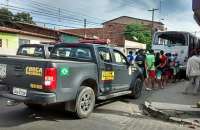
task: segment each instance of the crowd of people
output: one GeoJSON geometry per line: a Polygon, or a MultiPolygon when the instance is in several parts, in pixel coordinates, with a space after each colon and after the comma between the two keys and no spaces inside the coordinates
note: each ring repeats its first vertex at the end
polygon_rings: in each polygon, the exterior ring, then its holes
{"type": "Polygon", "coordinates": [[[177,59],[177,54],[166,53],[163,51],[162,51],[155,53],[154,50],[144,51],[146,50],[140,49],[134,55],[132,51],[130,51],[128,56],[127,57],[129,62],[132,63],[134,62],[135,63],[139,66],[143,73],[144,79],[144,83],[146,91],[147,90],[162,89],[166,87],[168,82],[175,82],[176,78],[175,77],[179,70],[179,63],[177,59]]]}

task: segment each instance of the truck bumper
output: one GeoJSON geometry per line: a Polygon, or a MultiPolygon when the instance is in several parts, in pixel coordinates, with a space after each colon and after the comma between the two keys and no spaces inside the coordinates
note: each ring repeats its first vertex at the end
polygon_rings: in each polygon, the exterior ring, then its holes
{"type": "Polygon", "coordinates": [[[0,96],[4,97],[5,98],[12,99],[10,100],[15,100],[21,102],[29,103],[42,104],[47,104],[56,103],[56,94],[54,93],[49,93],[41,92],[30,90],[28,92],[26,97],[16,95],[12,94],[10,90],[9,90],[7,86],[1,85],[0,86],[0,96]]]}

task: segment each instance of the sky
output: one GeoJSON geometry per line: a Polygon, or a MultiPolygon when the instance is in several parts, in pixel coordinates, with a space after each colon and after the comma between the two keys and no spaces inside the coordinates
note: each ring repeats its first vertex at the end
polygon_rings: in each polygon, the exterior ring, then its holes
{"type": "Polygon", "coordinates": [[[15,13],[24,9],[30,12],[36,12],[32,15],[35,21],[39,21],[47,23],[51,23],[59,25],[64,25],[59,28],[67,28],[68,26],[72,28],[79,28],[83,27],[83,19],[86,18],[87,20],[87,27],[101,27],[101,23],[108,20],[122,16],[127,16],[139,18],[144,19],[151,20],[152,14],[147,10],[154,8],[159,8],[160,10],[155,12],[155,20],[163,22],[168,30],[172,30],[185,31],[191,32],[200,31],[200,28],[195,21],[193,17],[192,4],[192,0],[0,0],[0,4],[2,4],[0,7],[4,6],[9,5],[8,7],[12,8],[12,11],[15,13]],[[47,16],[42,16],[45,14],[47,16]]]}

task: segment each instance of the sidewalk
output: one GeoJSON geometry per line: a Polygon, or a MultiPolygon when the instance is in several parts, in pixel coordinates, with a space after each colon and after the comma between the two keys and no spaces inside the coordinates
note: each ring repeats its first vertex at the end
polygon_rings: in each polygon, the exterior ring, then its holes
{"type": "Polygon", "coordinates": [[[197,102],[200,101],[200,94],[196,96],[190,95],[185,95],[182,93],[189,84],[187,81],[183,81],[185,82],[181,82],[173,84],[167,85],[169,86],[164,89],[155,91],[151,96],[147,98],[144,104],[145,109],[149,112],[149,114],[153,116],[158,118],[162,118],[162,119],[176,122],[188,124],[192,124],[200,127],[200,108],[197,108],[196,105],[197,102]]]}

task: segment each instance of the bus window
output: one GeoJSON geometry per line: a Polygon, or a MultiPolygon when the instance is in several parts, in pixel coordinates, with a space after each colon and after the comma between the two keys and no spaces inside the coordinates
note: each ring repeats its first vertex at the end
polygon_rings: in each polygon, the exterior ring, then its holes
{"type": "Polygon", "coordinates": [[[174,31],[168,31],[164,32],[158,32],[154,35],[152,49],[158,52],[158,51],[162,50],[166,53],[177,54],[177,60],[179,61],[180,65],[185,65],[185,60],[186,58],[191,56],[192,51],[199,48],[200,50],[200,39],[199,39],[195,36],[188,32],[174,31]]]}
{"type": "Polygon", "coordinates": [[[184,34],[174,33],[163,33],[156,35],[156,38],[154,40],[154,45],[160,45],[175,46],[186,46],[187,44],[187,38],[184,34]]]}

